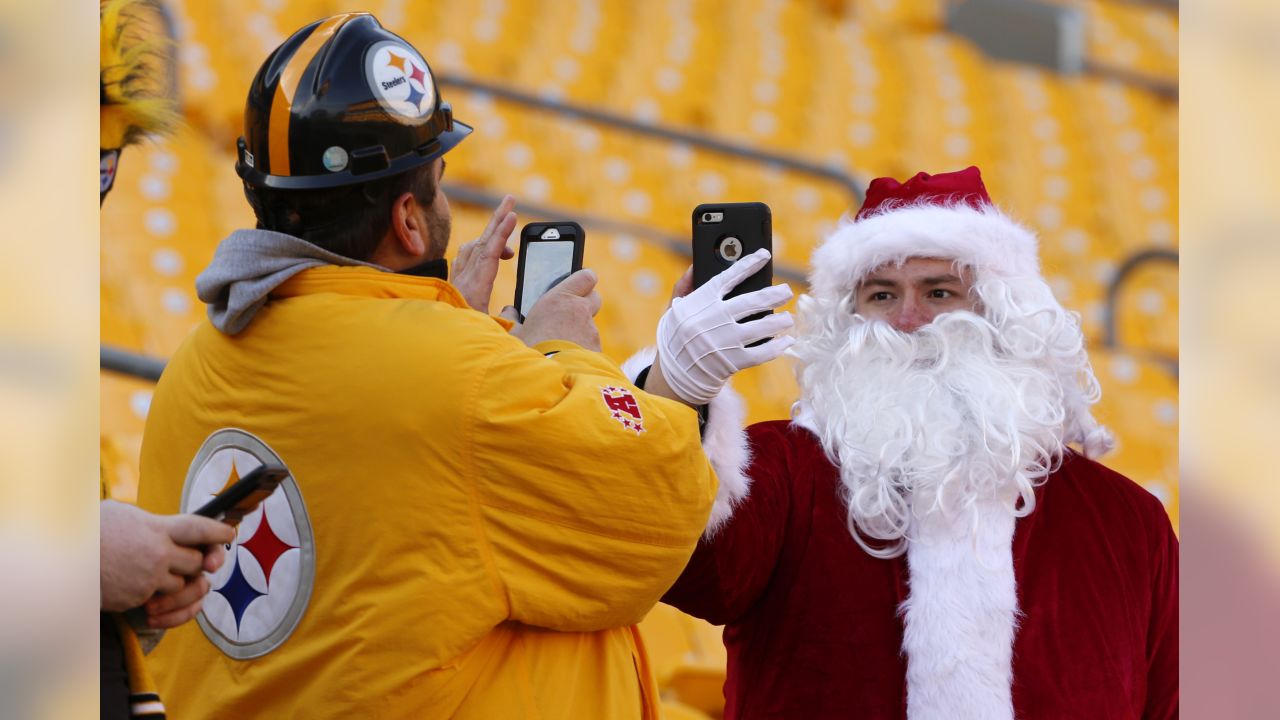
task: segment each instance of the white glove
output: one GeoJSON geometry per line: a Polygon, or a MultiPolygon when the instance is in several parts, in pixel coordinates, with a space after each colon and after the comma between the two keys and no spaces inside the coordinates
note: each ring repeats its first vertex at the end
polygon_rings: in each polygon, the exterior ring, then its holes
{"type": "Polygon", "coordinates": [[[794,323],[790,312],[773,314],[741,325],[737,319],[777,308],[790,300],[793,294],[789,286],[783,283],[725,300],[725,295],[768,263],[771,256],[767,249],[762,249],[739,261],[686,296],[673,299],[671,306],[659,321],[657,343],[662,373],[671,389],[685,401],[694,405],[706,404],[717,395],[726,382],[735,372],[775,359],[794,343],[794,337],[777,335],[792,328],[794,323]],[[745,347],[751,343],[770,336],[779,336],[757,347],[745,347]]]}

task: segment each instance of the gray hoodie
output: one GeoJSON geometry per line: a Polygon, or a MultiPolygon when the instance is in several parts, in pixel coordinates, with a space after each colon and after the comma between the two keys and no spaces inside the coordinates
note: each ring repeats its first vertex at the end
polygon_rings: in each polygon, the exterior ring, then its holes
{"type": "Polygon", "coordinates": [[[290,235],[267,230],[250,229],[236,231],[220,243],[210,264],[195,280],[198,298],[208,305],[208,314],[213,325],[225,334],[234,335],[245,329],[265,303],[270,292],[293,276],[308,268],[325,265],[360,266],[389,271],[381,266],[344,257],[290,235]]]}

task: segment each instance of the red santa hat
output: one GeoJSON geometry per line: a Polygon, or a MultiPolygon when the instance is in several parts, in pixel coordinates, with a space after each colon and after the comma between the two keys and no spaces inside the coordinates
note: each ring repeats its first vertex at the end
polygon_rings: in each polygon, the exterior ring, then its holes
{"type": "Polygon", "coordinates": [[[977,167],[972,166],[960,171],[932,175],[920,172],[903,184],[891,178],[877,178],[870,183],[863,206],[852,221],[843,223],[814,253],[810,284],[813,295],[830,298],[846,296],[867,273],[887,263],[901,263],[911,257],[951,258],[973,269],[979,278],[989,273],[1008,279],[1019,277],[1039,277],[1038,244],[1034,234],[994,207],[977,167]]]}

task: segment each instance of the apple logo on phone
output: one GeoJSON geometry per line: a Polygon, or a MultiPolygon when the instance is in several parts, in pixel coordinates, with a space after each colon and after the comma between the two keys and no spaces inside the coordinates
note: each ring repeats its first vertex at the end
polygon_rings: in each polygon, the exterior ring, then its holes
{"type": "Polygon", "coordinates": [[[732,263],[739,259],[742,253],[742,243],[738,238],[731,236],[722,239],[717,248],[717,252],[721,258],[727,262],[732,263]]]}

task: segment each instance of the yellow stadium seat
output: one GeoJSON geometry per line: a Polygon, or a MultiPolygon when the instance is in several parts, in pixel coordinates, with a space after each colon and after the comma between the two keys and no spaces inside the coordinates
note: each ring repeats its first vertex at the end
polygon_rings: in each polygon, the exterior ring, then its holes
{"type": "Polygon", "coordinates": [[[654,344],[658,319],[668,303],[672,287],[689,265],[689,260],[645,239],[616,234],[597,234],[589,239],[586,264],[596,270],[600,278],[599,287],[604,303],[597,319],[605,352],[620,362],[637,350],[654,344]]]}
{"type": "Polygon", "coordinates": [[[1178,18],[1176,8],[1164,8],[1148,5],[1123,3],[1106,0],[1090,0],[1082,3],[1086,17],[1087,52],[1091,61],[1158,79],[1177,82],[1178,35],[1178,18]]]}
{"type": "Polygon", "coordinates": [[[100,384],[101,421],[100,454],[100,466],[111,498],[129,502],[136,498],[138,483],[138,463],[146,411],[149,407],[153,386],[151,382],[104,372],[100,384]]]}
{"type": "Polygon", "coordinates": [[[665,720],[715,720],[718,716],[714,716],[703,713],[689,706],[674,700],[668,700],[664,698],[661,704],[660,716],[665,720]]]}
{"type": "Polygon", "coordinates": [[[724,705],[723,687],[726,658],[719,629],[666,605],[658,604],[639,626],[651,659],[659,688],[665,701],[675,702],[713,718],[722,717],[724,705]]]}
{"type": "Polygon", "coordinates": [[[218,241],[237,227],[253,227],[253,215],[243,197],[242,186],[234,171],[234,156],[211,145],[207,138],[190,128],[171,139],[124,150],[115,186],[102,209],[101,277],[102,341],[166,358],[204,315],[204,308],[195,297],[194,279],[208,262],[218,241]]]}
{"type": "Polygon", "coordinates": [[[847,4],[851,6],[853,17],[872,26],[902,29],[936,31],[942,26],[946,3],[941,0],[848,0],[847,4]]]}
{"type": "Polygon", "coordinates": [[[1080,104],[1097,109],[1095,123],[1089,136],[1096,170],[1095,182],[1106,191],[1098,194],[1100,218],[1115,243],[1127,252],[1154,247],[1177,247],[1178,185],[1176,132],[1176,106],[1142,91],[1111,81],[1086,78],[1074,84],[1073,89],[1080,104]]]}
{"type": "Polygon", "coordinates": [[[1090,353],[1095,373],[1102,388],[1102,400],[1095,410],[1096,417],[1117,434],[1117,447],[1112,453],[1101,459],[1103,463],[1136,481],[1162,500],[1177,527],[1178,495],[1178,394],[1177,381],[1167,365],[1135,353],[1094,348],[1090,353]]]}

